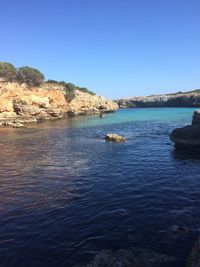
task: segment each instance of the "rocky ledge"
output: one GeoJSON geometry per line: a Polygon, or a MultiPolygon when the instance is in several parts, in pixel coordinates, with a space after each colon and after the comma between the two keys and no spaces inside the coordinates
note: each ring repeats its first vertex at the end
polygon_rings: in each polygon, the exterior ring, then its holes
{"type": "Polygon", "coordinates": [[[141,107],[145,108],[152,107],[199,107],[200,105],[200,90],[196,90],[184,93],[180,92],[172,94],[154,95],[150,96],[138,97],[134,97],[116,100],[116,101],[120,108],[134,108],[141,107]]]}
{"type": "Polygon", "coordinates": [[[184,127],[173,130],[171,134],[170,133],[170,138],[175,144],[177,148],[199,149],[200,149],[200,110],[198,110],[194,112],[192,121],[192,125],[188,125],[184,127]]]}
{"type": "Polygon", "coordinates": [[[65,116],[72,116],[92,114],[97,114],[101,112],[112,112],[118,109],[118,105],[114,102],[106,99],[106,98],[75,90],[75,97],[71,100],[67,100],[66,93],[62,85],[50,84],[45,83],[38,87],[29,87],[25,84],[13,83],[0,81],[0,125],[5,126],[9,126],[18,128],[29,122],[36,122],[41,120],[45,120],[62,118],[65,116]]]}

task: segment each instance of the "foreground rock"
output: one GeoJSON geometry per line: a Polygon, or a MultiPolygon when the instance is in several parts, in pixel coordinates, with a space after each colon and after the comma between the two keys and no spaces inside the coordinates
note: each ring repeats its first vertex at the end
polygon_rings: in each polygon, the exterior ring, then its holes
{"type": "Polygon", "coordinates": [[[13,122],[7,121],[3,121],[5,122],[0,122],[0,126],[8,127],[17,128],[24,128],[25,126],[25,125],[19,122],[15,122],[14,120],[13,122]]]}
{"type": "Polygon", "coordinates": [[[200,267],[200,238],[195,244],[188,258],[187,264],[186,267],[200,267]]]}
{"type": "Polygon", "coordinates": [[[134,97],[116,100],[120,108],[129,108],[146,107],[144,108],[153,107],[199,107],[200,105],[200,90],[195,90],[188,92],[184,93],[180,92],[172,94],[168,94],[156,95],[140,97],[134,97]]]}
{"type": "Polygon", "coordinates": [[[4,125],[15,122],[22,123],[34,122],[42,120],[46,120],[63,118],[65,116],[73,116],[91,114],[97,114],[104,110],[104,112],[113,112],[118,109],[118,105],[114,102],[107,99],[103,97],[94,95],[76,90],[74,99],[70,100],[67,97],[63,85],[51,84],[46,83],[41,86],[36,88],[31,86],[31,88],[24,84],[12,83],[0,81],[0,126],[3,122],[4,125]]]}
{"type": "Polygon", "coordinates": [[[174,142],[177,148],[199,149],[200,149],[200,111],[195,111],[193,116],[192,125],[190,125],[180,128],[178,128],[172,131],[172,132],[170,135],[170,140],[174,142]]]}
{"type": "Polygon", "coordinates": [[[110,134],[106,134],[106,135],[105,137],[106,141],[118,142],[123,142],[127,140],[124,136],[119,135],[111,133],[110,134]]]}
{"type": "Polygon", "coordinates": [[[174,262],[173,258],[166,255],[142,248],[130,248],[128,249],[118,249],[115,253],[111,250],[103,250],[98,253],[93,260],[93,261],[86,265],[84,266],[87,267],[118,267],[116,266],[123,267],[160,267],[169,266],[170,263],[174,262]]]}

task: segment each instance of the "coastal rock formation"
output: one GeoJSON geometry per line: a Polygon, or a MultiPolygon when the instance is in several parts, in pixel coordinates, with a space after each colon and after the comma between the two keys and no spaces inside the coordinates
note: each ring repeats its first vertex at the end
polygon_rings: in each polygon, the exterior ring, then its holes
{"type": "Polygon", "coordinates": [[[20,123],[35,122],[41,120],[45,120],[61,118],[65,116],[72,116],[99,113],[103,107],[105,112],[111,112],[115,111],[118,107],[116,103],[112,101],[110,101],[103,97],[90,94],[76,90],[74,99],[70,101],[66,96],[66,92],[62,85],[50,84],[45,83],[39,87],[29,87],[24,84],[4,82],[5,81],[0,81],[0,125],[6,125],[11,126],[10,122],[16,125],[16,123],[20,123]]]}
{"type": "Polygon", "coordinates": [[[200,125],[200,110],[196,110],[193,115],[192,121],[192,125],[200,125]]]}
{"type": "Polygon", "coordinates": [[[106,134],[106,135],[105,137],[106,141],[118,142],[123,142],[127,140],[124,136],[119,135],[111,133],[110,134],[106,134]]]}
{"type": "Polygon", "coordinates": [[[69,103],[69,110],[70,114],[75,115],[81,115],[94,114],[102,112],[102,109],[104,113],[111,112],[112,112],[118,109],[118,105],[113,101],[110,101],[103,97],[102,96],[92,95],[76,90],[75,94],[76,94],[75,98],[69,103]]]}
{"type": "Polygon", "coordinates": [[[172,131],[171,135],[170,133],[170,138],[176,145],[176,147],[180,147],[196,149],[200,149],[200,110],[196,111],[195,110],[192,121],[192,125],[190,125],[180,128],[178,128],[172,131]]]}
{"type": "Polygon", "coordinates": [[[156,95],[140,97],[134,97],[116,100],[120,108],[130,108],[145,107],[143,108],[152,107],[199,107],[200,105],[200,94],[199,90],[195,90],[190,92],[182,93],[182,92],[171,94],[156,95]]]}

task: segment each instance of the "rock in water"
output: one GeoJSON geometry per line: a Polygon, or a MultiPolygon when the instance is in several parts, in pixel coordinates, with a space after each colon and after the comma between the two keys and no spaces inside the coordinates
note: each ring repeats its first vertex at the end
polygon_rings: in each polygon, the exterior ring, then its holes
{"type": "Polygon", "coordinates": [[[197,111],[194,111],[192,122],[192,125],[200,125],[200,110],[195,110],[197,111]]]}
{"type": "Polygon", "coordinates": [[[195,111],[193,116],[192,125],[190,125],[180,128],[178,128],[172,131],[172,132],[170,135],[170,140],[175,143],[176,147],[188,148],[191,149],[200,149],[200,110],[196,111],[195,111]]]}
{"type": "Polygon", "coordinates": [[[200,125],[189,125],[182,128],[178,128],[172,131],[171,135],[170,136],[170,140],[174,142],[177,146],[182,147],[180,146],[191,147],[200,147],[200,125]]]}
{"type": "Polygon", "coordinates": [[[105,137],[106,141],[119,142],[123,142],[127,140],[124,136],[119,135],[112,133],[108,134],[107,133],[105,137]]]}

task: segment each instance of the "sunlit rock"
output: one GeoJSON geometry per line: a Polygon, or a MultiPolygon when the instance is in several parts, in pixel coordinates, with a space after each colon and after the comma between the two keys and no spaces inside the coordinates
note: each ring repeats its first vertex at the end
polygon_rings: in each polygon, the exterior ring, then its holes
{"type": "Polygon", "coordinates": [[[112,133],[108,134],[107,133],[105,137],[106,141],[119,142],[123,142],[127,140],[124,136],[119,135],[112,133]]]}

